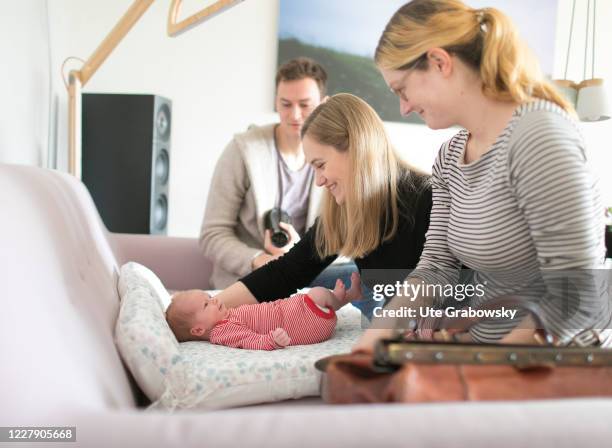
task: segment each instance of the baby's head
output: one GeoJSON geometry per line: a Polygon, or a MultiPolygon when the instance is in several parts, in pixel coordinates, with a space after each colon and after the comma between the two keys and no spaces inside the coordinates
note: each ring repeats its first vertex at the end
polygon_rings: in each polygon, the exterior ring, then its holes
{"type": "Polygon", "coordinates": [[[166,319],[169,325],[179,342],[194,340],[208,340],[210,330],[220,321],[226,318],[229,311],[224,305],[208,294],[201,290],[189,290],[175,293],[172,297],[172,300],[166,312],[166,319]]]}

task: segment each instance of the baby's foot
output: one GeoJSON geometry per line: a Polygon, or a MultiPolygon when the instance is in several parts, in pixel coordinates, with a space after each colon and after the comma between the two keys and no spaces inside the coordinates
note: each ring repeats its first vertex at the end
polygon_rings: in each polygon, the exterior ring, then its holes
{"type": "Polygon", "coordinates": [[[351,285],[349,289],[346,293],[345,300],[347,302],[351,302],[357,300],[361,300],[363,295],[361,287],[361,281],[359,272],[356,271],[351,274],[351,285]]]}
{"type": "Polygon", "coordinates": [[[351,274],[351,283],[350,287],[347,292],[346,287],[340,278],[338,279],[332,293],[338,305],[335,309],[340,308],[345,305],[349,302],[356,300],[360,300],[362,297],[360,274],[356,271],[351,274]]]}
{"type": "Polygon", "coordinates": [[[341,279],[337,279],[334,289],[333,288],[332,293],[335,299],[340,303],[344,304],[346,295],[346,288],[344,284],[341,279]]]}

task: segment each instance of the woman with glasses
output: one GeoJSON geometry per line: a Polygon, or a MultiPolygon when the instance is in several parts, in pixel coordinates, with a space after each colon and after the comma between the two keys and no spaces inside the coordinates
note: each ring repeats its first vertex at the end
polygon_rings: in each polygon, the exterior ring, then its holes
{"type": "MultiPolygon", "coordinates": [[[[405,281],[415,285],[456,285],[461,264],[473,270],[472,283],[486,286],[484,294],[474,296],[469,303],[450,303],[456,308],[461,306],[480,307],[497,297],[511,295],[522,297],[526,309],[534,310],[558,343],[605,344],[610,316],[609,297],[596,292],[592,275],[572,280],[578,285],[576,294],[564,297],[560,291],[561,271],[573,274],[603,267],[605,252],[604,243],[603,210],[596,182],[588,168],[585,146],[577,125],[572,107],[543,76],[536,62],[521,41],[513,24],[506,15],[494,8],[473,9],[459,0],[414,0],[401,7],[389,21],[378,43],[375,61],[387,85],[399,97],[401,113],[417,112],[431,129],[459,126],[461,130],[441,147],[433,168],[432,185],[433,203],[430,225],[423,253],[416,269],[405,281]]],[[[463,338],[475,342],[533,342],[538,325],[523,311],[512,318],[495,318],[479,323],[463,338]]],[[[443,337],[426,318],[408,319],[376,319],[355,347],[355,351],[370,351],[378,339],[391,336],[394,329],[409,329],[412,336],[428,339],[443,337]]],[[[448,300],[434,293],[408,298],[398,295],[387,304],[388,309],[442,309],[449,306],[448,300]]]]}

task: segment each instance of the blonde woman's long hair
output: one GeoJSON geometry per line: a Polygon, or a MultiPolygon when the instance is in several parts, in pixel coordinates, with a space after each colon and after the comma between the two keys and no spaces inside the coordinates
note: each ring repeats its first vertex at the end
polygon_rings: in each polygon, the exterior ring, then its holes
{"type": "Polygon", "coordinates": [[[351,94],[337,94],[318,106],[307,119],[302,128],[302,137],[306,136],[321,144],[333,146],[333,150],[347,153],[351,176],[346,187],[345,199],[342,205],[338,205],[332,195],[326,190],[322,201],[320,217],[316,230],[316,247],[318,255],[322,258],[332,255],[339,254],[352,258],[360,258],[377,248],[384,241],[391,239],[397,231],[399,216],[398,197],[398,183],[405,178],[411,178],[409,166],[401,161],[391,145],[381,120],[373,109],[363,100],[351,94]]]}
{"type": "Polygon", "coordinates": [[[375,54],[375,62],[381,68],[389,70],[427,69],[426,53],[429,49],[439,47],[455,55],[478,72],[483,84],[482,89],[485,96],[492,99],[504,101],[513,101],[520,104],[538,99],[545,99],[557,104],[566,111],[575,115],[573,107],[543,75],[533,54],[519,37],[515,26],[507,16],[495,8],[473,9],[459,0],[413,0],[403,6],[392,16],[379,41],[375,54]]]}

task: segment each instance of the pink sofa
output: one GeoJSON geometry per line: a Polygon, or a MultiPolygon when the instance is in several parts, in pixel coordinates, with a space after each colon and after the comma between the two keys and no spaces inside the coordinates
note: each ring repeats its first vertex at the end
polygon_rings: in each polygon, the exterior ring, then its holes
{"type": "Polygon", "coordinates": [[[137,406],[138,389],[132,384],[115,347],[113,333],[120,302],[116,288],[118,267],[127,260],[135,260],[153,268],[168,288],[207,287],[211,264],[198,253],[196,239],[119,235],[107,233],[84,186],[68,175],[31,167],[0,164],[0,260],[3,296],[0,314],[0,426],[77,426],[77,442],[64,444],[71,447],[193,447],[244,446],[281,447],[467,446],[605,447],[612,441],[612,400],[600,399],[510,403],[459,403],[431,405],[326,406],[316,398],[213,412],[181,412],[173,414],[145,410],[137,406]]]}

